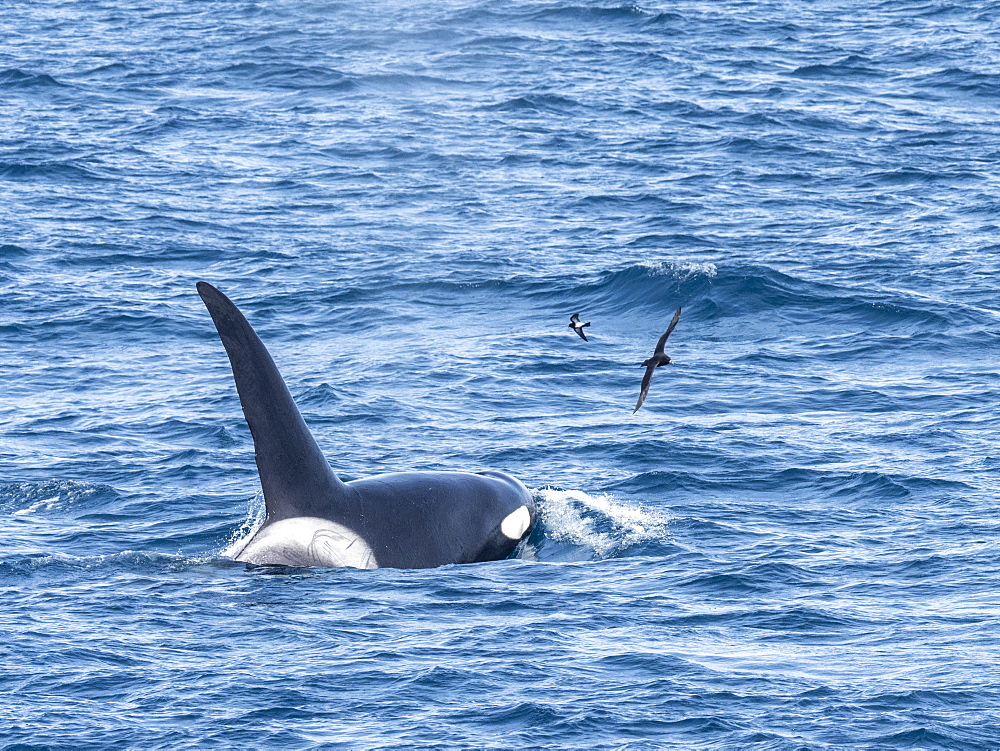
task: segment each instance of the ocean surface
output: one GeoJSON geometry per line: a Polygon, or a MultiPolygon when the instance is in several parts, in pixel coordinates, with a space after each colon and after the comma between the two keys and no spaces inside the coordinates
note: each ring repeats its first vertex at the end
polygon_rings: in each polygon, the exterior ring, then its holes
{"type": "Polygon", "coordinates": [[[369,749],[384,748],[983,749],[1000,747],[1000,9],[998,2],[778,0],[620,4],[598,0],[443,0],[424,2],[10,0],[0,17],[0,749],[369,749]],[[346,480],[395,470],[504,470],[522,479],[539,503],[542,522],[512,560],[427,570],[251,568],[226,556],[263,518],[253,450],[224,351],[194,285],[203,278],[230,295],[263,337],[336,473],[346,480]],[[684,310],[643,408],[632,415],[646,358],[678,305],[684,310]],[[566,325],[574,312],[592,323],[585,343],[566,325]]]}

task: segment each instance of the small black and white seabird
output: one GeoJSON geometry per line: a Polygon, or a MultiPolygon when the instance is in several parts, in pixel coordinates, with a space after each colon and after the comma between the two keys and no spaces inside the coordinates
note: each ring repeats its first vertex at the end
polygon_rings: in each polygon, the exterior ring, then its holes
{"type": "Polygon", "coordinates": [[[591,325],[591,322],[582,323],[578,313],[576,313],[571,316],[570,320],[569,327],[574,329],[584,341],[589,341],[583,332],[583,328],[591,325]]]}
{"type": "Polygon", "coordinates": [[[653,356],[640,364],[647,368],[641,384],[641,392],[632,414],[636,413],[643,403],[648,393],[653,373],[656,368],[671,362],[671,358],[664,353],[665,343],[677,324],[681,313],[682,308],[678,307],[666,331],[658,340],[653,356]]]}

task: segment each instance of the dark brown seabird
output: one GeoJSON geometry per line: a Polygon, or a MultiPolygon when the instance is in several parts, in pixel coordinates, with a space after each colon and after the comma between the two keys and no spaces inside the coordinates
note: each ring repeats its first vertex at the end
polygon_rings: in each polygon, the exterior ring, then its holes
{"type": "Polygon", "coordinates": [[[666,331],[658,340],[653,356],[640,364],[647,368],[641,384],[641,389],[639,397],[633,412],[634,415],[641,406],[647,396],[654,370],[663,365],[668,364],[672,361],[664,352],[665,343],[677,324],[681,313],[682,308],[678,307],[666,331]]]}

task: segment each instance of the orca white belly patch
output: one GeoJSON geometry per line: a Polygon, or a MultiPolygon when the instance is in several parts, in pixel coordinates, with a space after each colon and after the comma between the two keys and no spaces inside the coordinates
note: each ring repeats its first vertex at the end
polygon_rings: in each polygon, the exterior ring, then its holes
{"type": "Polygon", "coordinates": [[[531,526],[531,515],[527,506],[522,505],[517,509],[506,517],[501,523],[501,531],[508,539],[515,540],[520,540],[524,533],[531,526]]]}
{"type": "Polygon", "coordinates": [[[377,568],[377,563],[373,552],[368,544],[351,530],[330,520],[310,517],[298,517],[279,521],[262,528],[236,556],[236,560],[261,565],[286,565],[308,567],[348,567],[366,569],[377,568]]]}

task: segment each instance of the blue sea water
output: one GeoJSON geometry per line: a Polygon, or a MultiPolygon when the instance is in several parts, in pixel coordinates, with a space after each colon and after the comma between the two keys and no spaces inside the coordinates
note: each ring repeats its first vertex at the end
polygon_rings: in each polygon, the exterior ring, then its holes
{"type": "Polygon", "coordinates": [[[591,0],[393,2],[13,0],[0,13],[0,748],[534,748],[975,749],[1000,747],[1000,118],[1000,3],[717,0],[627,5],[591,0]],[[225,354],[193,284],[202,278],[232,296],[267,343],[334,470],[345,479],[404,469],[501,469],[522,478],[538,500],[543,521],[514,560],[427,570],[252,569],[225,556],[263,514],[252,448],[225,354]],[[684,311],[643,409],[632,415],[645,359],[678,305],[684,311]],[[575,311],[592,324],[586,344],[566,326],[575,311]]]}

